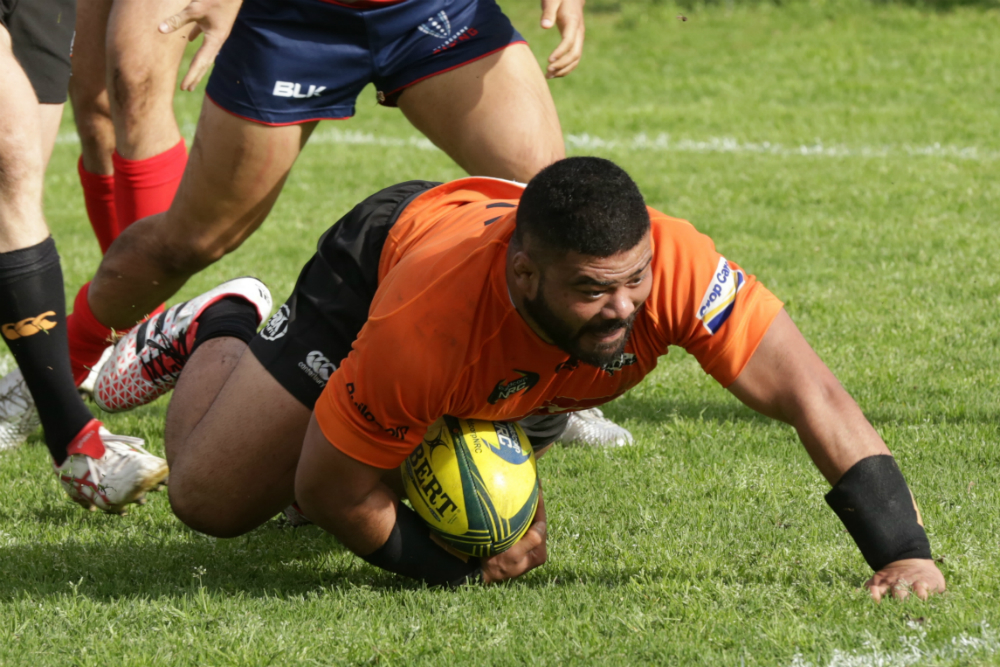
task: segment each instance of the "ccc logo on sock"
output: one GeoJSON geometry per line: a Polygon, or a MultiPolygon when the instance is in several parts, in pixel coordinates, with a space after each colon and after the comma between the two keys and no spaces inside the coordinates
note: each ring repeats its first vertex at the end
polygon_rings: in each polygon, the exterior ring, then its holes
{"type": "Polygon", "coordinates": [[[57,323],[45,318],[56,315],[55,311],[48,311],[37,316],[27,318],[15,323],[4,324],[1,328],[3,336],[9,340],[15,340],[19,338],[31,336],[41,331],[47,331],[52,329],[57,326],[57,323]]]}

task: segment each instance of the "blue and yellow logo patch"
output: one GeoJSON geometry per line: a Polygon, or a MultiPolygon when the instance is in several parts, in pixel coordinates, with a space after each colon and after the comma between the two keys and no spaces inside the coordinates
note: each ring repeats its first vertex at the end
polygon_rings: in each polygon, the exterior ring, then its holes
{"type": "Polygon", "coordinates": [[[698,311],[698,317],[707,331],[713,336],[727,320],[733,311],[738,293],[746,282],[745,276],[741,270],[734,271],[729,265],[728,261],[723,256],[719,262],[714,276],[704,295],[698,311]]]}

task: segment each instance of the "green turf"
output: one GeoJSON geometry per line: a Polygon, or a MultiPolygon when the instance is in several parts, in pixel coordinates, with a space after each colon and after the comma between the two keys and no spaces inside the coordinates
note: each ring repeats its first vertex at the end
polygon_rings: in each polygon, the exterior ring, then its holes
{"type": "MultiPolygon", "coordinates": [[[[684,10],[668,4],[594,1],[590,4],[587,51],[580,71],[552,85],[572,152],[605,154],[631,170],[654,207],[691,220],[785,300],[789,311],[895,452],[915,492],[950,590],[929,602],[871,604],[859,588],[869,571],[822,497],[827,488],[788,428],[756,416],[719,388],[680,350],[669,355],[651,377],[605,411],[637,434],[636,446],[614,452],[559,448],[540,462],[550,519],[549,564],[509,586],[455,591],[425,590],[369,567],[316,527],[293,529],[276,520],[237,540],[216,540],[193,533],[174,520],[162,495],[123,518],[84,513],[63,498],[39,442],[0,457],[0,664],[476,664],[879,665],[1000,664],[1000,572],[996,566],[1000,515],[998,351],[1000,347],[1000,133],[1000,15],[969,9],[946,13],[853,2],[684,10]]],[[[253,271],[283,299],[321,232],[360,198],[384,185],[411,178],[449,179],[462,172],[437,151],[404,145],[417,136],[397,112],[376,107],[371,88],[362,95],[357,120],[321,126],[266,225],[241,250],[193,280],[181,296],[191,296],[228,277],[253,271]]],[[[99,253],[85,220],[74,164],[79,149],[68,138],[57,147],[48,178],[47,212],[62,254],[71,297],[94,268],[99,253]]],[[[106,420],[114,430],[142,435],[160,452],[166,399],[144,409],[106,420]]],[[[535,1],[503,3],[542,58],[556,39],[539,33],[535,1]]],[[[187,128],[197,119],[199,95],[178,94],[177,112],[187,128]]]]}

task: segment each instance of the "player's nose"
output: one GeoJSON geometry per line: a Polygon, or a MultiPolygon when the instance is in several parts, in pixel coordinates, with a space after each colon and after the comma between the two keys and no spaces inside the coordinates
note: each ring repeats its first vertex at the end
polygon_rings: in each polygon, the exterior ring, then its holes
{"type": "Polygon", "coordinates": [[[628,318],[634,311],[636,306],[627,290],[620,289],[612,293],[605,304],[603,315],[608,319],[614,319],[623,320],[628,318]]]}

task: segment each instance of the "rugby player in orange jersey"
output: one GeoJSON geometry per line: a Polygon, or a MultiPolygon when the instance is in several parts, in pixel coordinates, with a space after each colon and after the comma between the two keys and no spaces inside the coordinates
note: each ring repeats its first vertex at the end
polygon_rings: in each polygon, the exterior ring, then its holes
{"type": "MultiPolygon", "coordinates": [[[[544,504],[525,537],[505,553],[480,562],[459,560],[430,539],[427,527],[393,490],[397,467],[421,440],[426,427],[443,415],[520,422],[539,452],[559,436],[567,411],[606,403],[640,382],[672,344],[687,349],[712,376],[752,409],[793,425],[814,462],[833,487],[827,497],[876,573],[868,583],[872,596],[916,594],[922,598],[945,587],[906,484],[881,438],[784,312],[780,301],[688,223],[647,208],[634,182],[615,164],[598,158],[570,158],[543,169],[526,187],[493,179],[469,178],[441,185],[416,180],[391,187],[361,202],[322,237],[316,254],[303,270],[292,296],[254,337],[255,310],[245,303],[245,331],[208,340],[188,356],[198,317],[166,314],[175,343],[166,349],[170,365],[183,366],[167,417],[166,450],[171,469],[170,498],[174,513],[191,528],[217,536],[237,536],[263,523],[296,497],[304,513],[371,564],[434,584],[503,580],[523,573],[546,560],[544,504]]],[[[127,409],[160,390],[141,370],[167,361],[148,350],[135,357],[141,326],[121,341],[97,381],[98,398],[127,409]]]]}

